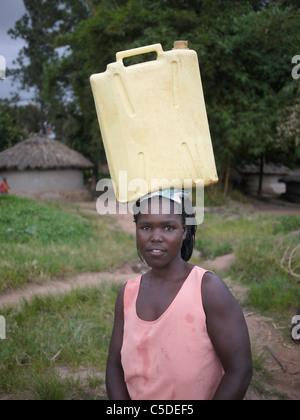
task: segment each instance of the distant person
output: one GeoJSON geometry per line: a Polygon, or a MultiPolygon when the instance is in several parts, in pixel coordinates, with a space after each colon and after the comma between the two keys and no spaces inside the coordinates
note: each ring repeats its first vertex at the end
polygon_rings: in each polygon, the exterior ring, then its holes
{"type": "Polygon", "coordinates": [[[3,181],[0,186],[0,190],[2,195],[8,195],[8,192],[10,188],[7,182],[7,178],[3,178],[3,181]]]}

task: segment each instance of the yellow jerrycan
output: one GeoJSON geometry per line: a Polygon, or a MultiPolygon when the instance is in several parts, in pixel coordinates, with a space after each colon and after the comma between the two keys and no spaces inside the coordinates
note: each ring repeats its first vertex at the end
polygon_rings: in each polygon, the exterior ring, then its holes
{"type": "Polygon", "coordinates": [[[117,200],[124,203],[136,200],[147,193],[166,188],[189,188],[217,183],[218,179],[204,99],[197,53],[189,49],[175,48],[170,51],[163,51],[161,43],[116,53],[116,62],[108,65],[105,72],[92,75],[90,80],[108,164],[117,200]],[[158,59],[126,67],[123,62],[124,58],[143,54],[156,51],[158,59]]]}

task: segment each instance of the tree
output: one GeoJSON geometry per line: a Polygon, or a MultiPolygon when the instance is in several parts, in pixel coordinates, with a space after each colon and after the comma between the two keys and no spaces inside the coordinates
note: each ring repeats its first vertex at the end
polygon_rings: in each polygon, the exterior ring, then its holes
{"type": "MultiPolygon", "coordinates": [[[[171,1],[127,0],[125,1],[110,1],[94,3],[95,8],[92,16],[78,24],[73,32],[61,36],[56,39],[57,46],[68,47],[70,54],[64,56],[55,66],[50,61],[48,65],[48,96],[53,95],[53,101],[59,101],[59,95],[54,94],[58,81],[65,86],[71,86],[76,112],[75,118],[82,130],[81,133],[90,149],[89,153],[91,158],[106,159],[101,146],[99,129],[89,82],[90,75],[105,70],[108,63],[115,61],[115,52],[160,41],[165,49],[172,49],[174,39],[189,39],[191,48],[196,48],[200,56],[204,54],[214,36],[215,29],[214,16],[220,9],[220,3],[224,6],[225,14],[229,16],[234,9],[236,15],[249,10],[249,5],[244,6],[242,2],[237,8],[234,0],[214,1],[213,12],[211,2],[207,0],[187,1],[171,1]]],[[[210,56],[207,64],[213,64],[210,56]]],[[[79,137],[77,132],[74,140],[79,137]]]]}
{"type": "Polygon", "coordinates": [[[299,2],[295,0],[192,0],[75,0],[52,0],[34,1],[24,0],[32,21],[21,20],[14,33],[29,40],[34,36],[40,39],[41,47],[32,42],[24,52],[31,64],[20,69],[25,84],[34,83],[34,77],[29,78],[31,68],[36,70],[31,74],[39,74],[38,82],[34,85],[57,135],[96,162],[105,159],[89,80],[90,74],[105,71],[107,63],[115,61],[115,52],[160,41],[165,50],[172,48],[174,39],[189,39],[191,47],[198,52],[209,121],[219,172],[228,171],[230,166],[237,166],[243,161],[254,161],[270,157],[292,166],[300,149],[296,147],[295,136],[287,136],[277,128],[283,127],[299,95],[300,84],[291,78],[291,58],[298,53],[298,42],[300,38],[299,15],[299,2]],[[43,21],[43,29],[39,28],[34,16],[43,21]],[[35,48],[42,53],[36,58],[35,48]],[[60,56],[57,51],[65,51],[60,56]]]}
{"type": "Polygon", "coordinates": [[[23,139],[23,134],[21,130],[15,126],[13,119],[7,111],[0,107],[0,152],[1,152],[17,143],[23,139]]]}
{"type": "Polygon", "coordinates": [[[20,82],[23,88],[34,88],[35,92],[35,102],[38,104],[40,112],[39,119],[39,127],[42,132],[46,132],[49,109],[49,99],[44,97],[43,93],[45,81],[44,70],[46,64],[50,59],[54,62],[59,59],[59,53],[54,46],[54,41],[57,36],[64,32],[71,31],[78,22],[80,20],[87,16],[87,6],[84,1],[76,0],[23,0],[27,12],[16,22],[15,27],[8,32],[14,39],[21,38],[28,44],[20,51],[17,61],[19,67],[10,71],[16,80],[20,82]]]}
{"type": "Polygon", "coordinates": [[[0,100],[0,152],[12,146],[37,132],[39,128],[38,121],[39,115],[39,111],[38,107],[32,104],[22,106],[12,105],[10,100],[0,100]]]}
{"type": "MultiPolygon", "coordinates": [[[[223,120],[223,124],[219,124],[221,129],[227,128],[225,137],[227,145],[223,154],[224,158],[233,163],[258,161],[262,163],[270,157],[274,163],[283,163],[288,166],[292,166],[300,152],[296,147],[295,138],[285,136],[283,132],[279,133],[278,128],[282,123],[283,115],[287,115],[296,103],[299,93],[299,85],[291,78],[291,59],[294,53],[299,35],[299,9],[289,8],[269,7],[257,12],[251,12],[236,19],[231,27],[232,37],[226,37],[221,42],[224,46],[223,62],[220,71],[221,84],[225,87],[223,97],[227,97],[229,101],[218,102],[213,99],[209,102],[209,106],[214,101],[214,108],[223,120]],[[296,150],[293,156],[286,152],[288,148],[296,150]],[[230,66],[231,71],[224,71],[224,64],[230,66]],[[226,94],[230,93],[229,98],[226,94]]],[[[219,140],[222,135],[220,131],[215,134],[219,140]]],[[[218,124],[213,122],[212,126],[218,130],[218,124]]],[[[263,165],[261,165],[261,186],[263,171],[263,165]]],[[[218,142],[217,147],[223,143],[218,142]]],[[[211,113],[213,119],[215,114],[211,113]]]]}

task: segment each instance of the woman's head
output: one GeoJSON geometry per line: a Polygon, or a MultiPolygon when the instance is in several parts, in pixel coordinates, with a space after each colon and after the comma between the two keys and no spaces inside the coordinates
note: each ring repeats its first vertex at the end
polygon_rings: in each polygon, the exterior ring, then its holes
{"type": "Polygon", "coordinates": [[[195,217],[192,205],[189,199],[182,194],[178,193],[174,198],[174,195],[157,193],[154,197],[150,195],[143,198],[136,203],[134,211],[134,219],[137,229],[137,246],[140,257],[150,266],[167,264],[172,260],[179,257],[186,261],[190,259],[192,255],[195,241],[196,228],[195,217]]]}

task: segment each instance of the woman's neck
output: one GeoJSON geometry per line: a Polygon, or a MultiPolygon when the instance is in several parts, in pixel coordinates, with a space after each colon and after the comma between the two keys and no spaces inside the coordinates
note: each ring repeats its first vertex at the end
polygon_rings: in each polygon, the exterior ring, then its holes
{"type": "Polygon", "coordinates": [[[150,274],[153,280],[157,282],[163,282],[165,283],[169,281],[173,281],[179,280],[186,277],[190,272],[193,267],[192,265],[184,261],[180,257],[167,265],[163,267],[152,267],[150,274]]]}

